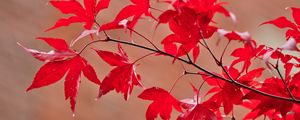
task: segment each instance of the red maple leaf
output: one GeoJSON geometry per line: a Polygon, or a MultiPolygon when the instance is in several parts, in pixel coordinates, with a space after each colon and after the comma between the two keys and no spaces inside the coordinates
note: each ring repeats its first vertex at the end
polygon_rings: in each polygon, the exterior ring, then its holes
{"type": "Polygon", "coordinates": [[[142,16],[142,15],[149,16],[155,20],[157,19],[151,14],[150,9],[150,4],[149,0],[131,0],[132,4],[125,7],[121,10],[113,21],[109,23],[102,25],[100,30],[108,30],[121,28],[123,27],[133,29],[136,24],[138,21],[142,16]],[[131,17],[133,17],[132,20],[129,20],[127,19],[131,17]],[[123,23],[120,21],[126,21],[128,22],[123,23]]]}
{"type": "Polygon", "coordinates": [[[231,54],[231,56],[237,57],[237,59],[232,62],[231,65],[231,66],[235,66],[237,64],[241,62],[243,62],[243,68],[241,72],[243,72],[245,69],[247,72],[251,64],[251,60],[259,56],[260,52],[261,53],[265,46],[264,45],[256,46],[258,47],[251,45],[253,44],[245,44],[243,48],[238,48],[234,50],[231,54]]]}
{"type": "Polygon", "coordinates": [[[218,29],[217,32],[218,32],[220,37],[222,38],[223,37],[227,38],[229,41],[234,40],[240,41],[245,43],[246,44],[252,44],[251,42],[254,42],[253,44],[255,44],[255,43],[253,39],[252,41],[252,39],[249,32],[243,32],[233,31],[229,31],[222,29],[218,29]]]}
{"type": "Polygon", "coordinates": [[[216,104],[212,102],[205,102],[201,104],[199,98],[200,100],[199,93],[200,93],[191,83],[192,89],[193,87],[193,92],[194,94],[193,99],[187,99],[181,100],[181,104],[182,108],[186,109],[186,111],[180,115],[178,116],[177,120],[217,120],[217,117],[215,113],[211,110],[210,109],[214,108],[218,108],[220,107],[216,104]]]}
{"type": "Polygon", "coordinates": [[[287,45],[289,46],[293,46],[293,48],[289,48],[289,50],[295,50],[299,51],[299,50],[296,45],[296,44],[300,43],[300,12],[300,8],[296,8],[292,7],[291,9],[292,11],[292,15],[294,19],[295,23],[292,22],[286,18],[287,17],[282,16],[274,20],[270,21],[268,21],[261,24],[272,24],[279,28],[283,29],[284,28],[288,28],[288,30],[286,32],[286,37],[287,43],[284,43],[286,44],[282,46],[284,50],[287,45]],[[289,39],[292,38],[294,39],[289,39]],[[292,41],[293,40],[295,41],[292,41]]]}
{"type": "Polygon", "coordinates": [[[192,110],[186,113],[181,116],[178,117],[177,120],[217,120],[217,117],[215,113],[209,109],[207,105],[199,104],[197,104],[192,110]]]}
{"type": "Polygon", "coordinates": [[[76,0],[66,0],[62,1],[58,0],[54,0],[50,1],[50,3],[64,14],[72,14],[74,15],[68,18],[62,18],[58,20],[54,26],[48,29],[47,30],[47,31],[55,29],[63,26],[67,26],[70,24],[74,23],[83,22],[85,23],[84,28],[90,30],[95,22],[95,19],[100,10],[101,10],[108,7],[110,0],[101,0],[97,3],[96,4],[97,0],[84,0],[84,7],[76,0]]]}
{"type": "MultiPolygon", "coordinates": [[[[204,75],[202,75],[203,79],[210,85],[215,87],[210,89],[207,93],[207,94],[216,93],[206,102],[214,102],[218,104],[219,105],[223,104],[224,108],[224,113],[227,114],[231,112],[234,104],[241,104],[242,102],[242,96],[243,98],[245,92],[249,92],[242,89],[227,82],[225,82],[217,78],[204,75]]],[[[264,71],[264,68],[260,68],[252,70],[250,72],[243,74],[245,75],[240,76],[240,72],[236,69],[232,67],[228,68],[226,66],[226,70],[233,80],[234,80],[240,83],[248,86],[255,87],[260,84],[258,82],[254,81],[261,76],[263,71],[264,71]]],[[[228,78],[227,74],[223,73],[224,78],[228,78]]]]}
{"type": "Polygon", "coordinates": [[[67,44],[64,39],[48,38],[37,38],[44,41],[50,46],[56,49],[47,53],[41,52],[35,50],[26,48],[22,46],[25,50],[33,55],[37,59],[46,63],[39,69],[39,70],[36,74],[32,83],[26,91],[29,91],[33,89],[42,87],[47,86],[59,81],[62,77],[66,74],[64,85],[65,99],[70,99],[71,108],[74,113],[75,107],[78,91],[80,84],[80,76],[82,72],[87,79],[96,84],[100,86],[100,81],[97,77],[96,73],[94,69],[85,59],[78,55],[75,51],[71,50],[67,44]]]}
{"type": "Polygon", "coordinates": [[[113,53],[108,51],[96,50],[96,51],[101,58],[106,62],[112,66],[116,66],[109,74],[109,75],[105,77],[99,89],[99,93],[98,98],[99,98],[103,95],[107,94],[110,91],[115,89],[118,92],[120,92],[124,94],[124,99],[128,101],[129,96],[128,96],[132,91],[134,86],[138,86],[142,87],[140,77],[135,71],[135,67],[134,63],[130,63],[127,55],[119,44],[118,45],[118,53],[113,53]]]}
{"type": "MultiPolygon", "coordinates": [[[[251,107],[252,111],[245,116],[245,119],[254,119],[258,117],[263,114],[266,114],[270,116],[270,118],[273,118],[273,116],[277,116],[278,115],[282,116],[282,118],[286,118],[285,117],[290,110],[291,112],[292,106],[293,108],[293,103],[290,102],[277,99],[275,99],[261,95],[251,91],[242,98],[247,99],[248,99],[252,101],[258,100],[260,102],[251,107]]],[[[267,78],[262,85],[262,87],[260,88],[258,88],[258,90],[275,95],[285,97],[289,97],[289,93],[286,90],[285,86],[280,79],[281,78],[272,77],[271,78],[267,78]]]]}
{"type": "MultiPolygon", "coordinates": [[[[193,11],[187,8],[182,8],[182,10],[174,16],[173,17],[172,19],[168,21],[169,25],[169,27],[173,32],[173,34],[171,34],[164,38],[161,43],[164,45],[164,48],[166,52],[175,56],[178,57],[185,55],[192,50],[193,50],[193,54],[194,60],[198,57],[199,53],[199,50],[198,43],[201,38],[200,29],[197,24],[193,24],[197,22],[197,14],[193,11]]],[[[216,28],[211,26],[204,26],[201,30],[202,30],[204,37],[207,38],[211,36],[216,30],[216,28]]],[[[168,18],[163,18],[166,19],[170,19],[168,18]]],[[[170,12],[170,13],[174,14],[171,12],[170,12]]],[[[162,17],[163,16],[159,17],[162,18],[162,17]]],[[[168,17],[170,16],[165,16],[168,17]]]]}
{"type": "Polygon", "coordinates": [[[177,111],[182,112],[182,110],[180,106],[180,102],[173,97],[170,93],[163,89],[162,88],[152,87],[153,88],[149,88],[143,91],[138,97],[145,100],[149,100],[153,101],[149,106],[146,113],[146,119],[149,120],[154,120],[158,115],[158,113],[163,120],[168,120],[170,119],[170,115],[172,111],[173,106],[177,111]]]}
{"type": "Polygon", "coordinates": [[[193,49],[193,55],[194,61],[198,57],[199,53],[198,46],[198,42],[203,39],[206,39],[212,36],[217,30],[217,28],[209,25],[212,21],[214,14],[218,12],[225,14],[227,16],[234,16],[224,8],[221,3],[219,3],[215,0],[190,0],[185,2],[180,0],[176,0],[174,1],[166,1],[172,4],[175,10],[168,10],[162,13],[159,18],[158,24],[164,23],[168,23],[170,28],[173,33],[164,38],[161,43],[163,44],[166,52],[175,56],[178,57],[185,55],[193,49]]]}
{"type": "MultiPolygon", "coordinates": [[[[242,101],[243,94],[242,90],[238,87],[214,77],[203,75],[202,74],[202,78],[210,85],[215,86],[210,90],[209,90],[207,94],[211,93],[216,92],[208,101],[210,102],[214,102],[220,105],[222,104],[224,108],[224,112],[225,114],[229,114],[233,109],[233,105],[236,104],[240,104],[242,101]]],[[[237,81],[239,80],[237,79],[240,73],[238,70],[232,67],[228,68],[229,67],[225,67],[226,70],[230,76],[232,78],[237,81]]],[[[223,73],[223,76],[226,78],[230,78],[226,75],[228,74],[223,73]]]]}

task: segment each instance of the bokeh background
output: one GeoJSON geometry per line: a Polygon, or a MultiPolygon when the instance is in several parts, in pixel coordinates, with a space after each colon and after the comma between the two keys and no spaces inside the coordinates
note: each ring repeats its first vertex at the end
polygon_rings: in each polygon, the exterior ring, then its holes
{"type": "MultiPolygon", "coordinates": [[[[25,46],[43,51],[48,51],[51,49],[42,42],[34,39],[39,36],[63,38],[70,41],[76,37],[83,29],[81,24],[75,24],[45,33],[44,30],[54,24],[59,17],[67,17],[48,4],[48,0],[0,0],[0,80],[0,120],[116,120],[120,119],[127,120],[141,120],[145,119],[145,112],[150,101],[144,101],[137,98],[137,95],[144,89],[136,88],[128,101],[124,101],[122,95],[112,92],[104,96],[98,101],[94,100],[98,92],[98,87],[88,81],[83,77],[77,101],[77,107],[76,116],[72,118],[72,113],[70,109],[69,102],[64,100],[63,84],[63,80],[53,85],[25,93],[25,90],[31,83],[35,74],[43,63],[36,60],[17,45],[17,41],[25,46]]],[[[237,16],[238,21],[235,25],[228,19],[221,15],[217,15],[215,19],[218,23],[217,25],[226,29],[235,29],[241,31],[249,31],[254,39],[258,40],[258,43],[275,47],[281,45],[284,41],[284,32],[270,25],[259,27],[262,22],[276,18],[283,15],[291,19],[290,10],[285,8],[292,6],[295,7],[300,7],[300,0],[226,0],[230,3],[225,6],[237,16]]],[[[137,72],[141,74],[145,87],[158,86],[166,89],[170,89],[173,83],[183,73],[183,68],[178,62],[171,64],[172,59],[164,57],[159,56],[155,57],[149,57],[140,62],[141,64],[137,68],[137,72]]],[[[166,35],[170,33],[167,27],[163,25],[159,27],[157,31],[153,31],[156,22],[146,18],[138,23],[136,30],[147,37],[151,39],[160,47],[159,42],[166,35]]],[[[180,99],[192,97],[192,91],[189,85],[190,81],[198,87],[202,80],[197,76],[186,76],[181,79],[172,92],[173,95],[180,99]]],[[[83,54],[94,67],[101,80],[112,69],[106,64],[91,50],[86,50],[83,54]]],[[[121,8],[128,4],[128,0],[112,0],[110,8],[101,12],[97,18],[100,23],[106,23],[112,20],[121,8]]],[[[216,67],[211,58],[205,50],[201,49],[201,56],[197,63],[209,70],[218,72],[220,69],[216,67]]],[[[132,61],[149,52],[140,49],[124,46],[132,61]]],[[[111,37],[127,40],[132,39],[122,30],[108,32],[111,37]]],[[[104,44],[94,44],[92,47],[105,50],[116,50],[116,43],[106,43],[104,44]]],[[[216,37],[208,42],[218,56],[227,40],[222,40],[220,46],[215,46],[216,37]]],[[[234,111],[238,120],[245,114],[246,109],[239,107],[235,107],[234,111]]],[[[137,43],[147,45],[146,41],[135,35],[131,38],[137,43]]],[[[79,49],[90,40],[84,39],[75,45],[74,49],[79,49]]],[[[163,9],[170,8],[165,4],[160,5],[153,3],[156,8],[163,9]]],[[[202,95],[209,89],[206,85],[201,90],[202,95]]],[[[231,45],[227,55],[229,54],[233,46],[241,45],[236,43],[231,45]]],[[[185,65],[186,69],[193,71],[196,70],[185,65]]],[[[174,112],[172,119],[175,119],[178,113],[174,112]]],[[[226,63],[233,58],[225,57],[226,63]]],[[[156,17],[160,12],[154,11],[156,17]]],[[[255,65],[262,65],[262,63],[258,63],[255,65]]],[[[204,96],[203,99],[208,99],[204,96]]]]}

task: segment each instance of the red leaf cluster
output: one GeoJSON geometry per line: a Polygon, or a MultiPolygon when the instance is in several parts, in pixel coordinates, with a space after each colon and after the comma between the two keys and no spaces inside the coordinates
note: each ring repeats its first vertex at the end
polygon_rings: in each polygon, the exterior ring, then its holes
{"type": "Polygon", "coordinates": [[[118,92],[120,92],[124,94],[124,100],[128,100],[129,95],[132,91],[134,86],[138,86],[142,87],[140,76],[135,72],[135,67],[134,63],[130,63],[127,55],[122,48],[120,44],[118,44],[118,53],[113,53],[108,51],[96,50],[96,51],[101,58],[110,65],[112,66],[116,66],[109,74],[109,75],[105,77],[99,90],[99,94],[98,97],[100,97],[104,95],[110,91],[115,89],[118,92]]]}
{"type": "Polygon", "coordinates": [[[68,18],[62,18],[58,20],[54,26],[47,30],[52,30],[64,26],[68,26],[74,23],[84,23],[85,29],[79,37],[72,41],[70,47],[64,39],[40,37],[36,39],[43,41],[54,49],[46,53],[24,47],[23,45],[19,44],[24,50],[28,52],[35,58],[45,63],[36,74],[31,85],[27,89],[27,91],[53,84],[65,77],[64,85],[65,99],[70,99],[71,109],[74,112],[82,74],[90,81],[100,87],[98,97],[99,98],[113,90],[123,95],[125,100],[128,100],[135,86],[143,87],[140,75],[136,73],[137,62],[142,59],[153,54],[148,54],[131,63],[127,54],[121,46],[121,44],[125,44],[134,47],[145,49],[157,54],[164,55],[180,61],[195,68],[200,71],[192,73],[184,67],[184,75],[202,75],[202,84],[198,89],[192,85],[194,95],[192,99],[188,98],[180,101],[173,96],[171,92],[180,79],[177,79],[170,91],[156,87],[150,87],[144,90],[138,97],[144,100],[152,101],[147,110],[146,115],[146,120],[155,120],[159,115],[162,120],[170,120],[173,109],[177,110],[181,114],[176,118],[179,120],[216,120],[223,119],[224,116],[235,119],[234,110],[236,105],[243,106],[251,110],[243,119],[255,119],[260,116],[264,115],[272,119],[300,119],[300,70],[299,72],[300,65],[299,50],[297,46],[300,42],[300,9],[293,7],[291,9],[294,22],[290,21],[286,17],[282,16],[276,19],[261,24],[272,24],[281,29],[287,28],[285,42],[283,45],[275,47],[257,44],[256,40],[252,39],[248,32],[239,32],[235,30],[226,30],[217,26],[215,21],[213,20],[216,13],[220,13],[231,18],[235,23],[236,19],[233,14],[222,6],[226,3],[215,0],[172,0],[154,1],[158,4],[163,3],[170,6],[167,10],[160,10],[152,6],[151,0],[130,0],[131,3],[123,8],[117,15],[114,20],[102,25],[98,24],[96,18],[99,12],[109,6],[110,0],[83,0],[83,6],[79,0],[51,0],[50,3],[62,13],[72,15],[68,18]],[[117,52],[94,49],[101,59],[112,67],[112,71],[100,81],[94,69],[81,54],[89,45],[101,42],[115,42],[119,43],[117,52]],[[153,20],[158,25],[163,24],[167,24],[172,34],[165,36],[161,43],[165,50],[161,50],[155,44],[134,29],[140,19],[145,16],[153,20]],[[155,49],[136,43],[113,39],[104,30],[115,30],[113,29],[127,28],[147,40],[155,49]],[[219,35],[219,40],[225,38],[229,41],[224,50],[220,58],[214,54],[207,44],[207,40],[211,39],[216,31],[219,35]],[[202,48],[208,51],[221,71],[210,71],[197,64],[197,60],[207,59],[198,57],[202,48]],[[232,42],[240,42],[242,47],[236,47],[228,57],[234,58],[229,63],[225,63],[222,59],[226,52],[228,45],[232,42]],[[92,36],[93,41],[84,46],[78,53],[72,47],[77,41],[88,35],[92,36]],[[205,96],[200,96],[200,89],[206,82],[210,88],[205,96]],[[106,36],[106,40],[94,40],[94,35],[100,38],[99,32],[103,32],[106,36]],[[153,10],[162,12],[157,18],[152,15],[153,10]],[[95,23],[99,29],[92,29],[95,23]],[[257,67],[257,61],[264,63],[257,67]],[[203,97],[208,97],[205,101],[201,101],[203,97]],[[263,74],[268,70],[271,74],[263,74]],[[188,55],[192,53],[192,58],[188,55]]]}

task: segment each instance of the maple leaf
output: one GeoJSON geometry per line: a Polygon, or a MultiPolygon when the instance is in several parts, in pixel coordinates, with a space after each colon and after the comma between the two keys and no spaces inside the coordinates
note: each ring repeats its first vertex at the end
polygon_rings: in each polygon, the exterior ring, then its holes
{"type": "Polygon", "coordinates": [[[249,86],[254,86],[260,84],[256,81],[254,80],[260,77],[261,77],[262,74],[265,69],[263,68],[258,68],[253,70],[252,70],[241,76],[236,80],[243,84],[249,86]]]}
{"type": "Polygon", "coordinates": [[[293,91],[291,91],[295,97],[300,98],[300,95],[298,94],[300,90],[300,71],[299,71],[293,75],[289,83],[290,87],[290,89],[293,91]]]}
{"type": "MultiPolygon", "coordinates": [[[[221,79],[214,78],[210,78],[206,76],[203,76],[204,79],[210,84],[216,86],[209,91],[209,93],[216,92],[218,92],[212,96],[209,100],[215,102],[220,105],[220,103],[222,103],[224,107],[224,113],[227,114],[233,109],[233,104],[241,104],[242,102],[242,97],[245,95],[243,94],[248,92],[238,87],[226,82],[219,80],[221,79]]],[[[255,81],[255,80],[261,76],[263,71],[264,71],[264,68],[258,68],[250,71],[250,72],[243,74],[245,75],[240,76],[241,73],[235,68],[233,67],[229,67],[231,68],[225,67],[226,70],[233,80],[245,85],[250,86],[257,87],[255,86],[260,84],[259,83],[255,81]]],[[[229,78],[226,73],[222,73],[225,78],[229,78]]]]}
{"type": "Polygon", "coordinates": [[[136,24],[138,21],[142,16],[142,15],[149,16],[155,20],[157,19],[151,14],[150,9],[150,4],[149,0],[129,0],[134,4],[129,5],[125,7],[121,10],[113,21],[109,23],[105,24],[101,26],[100,30],[105,30],[118,29],[123,27],[133,29],[136,24]],[[131,16],[132,18],[132,20],[128,20],[131,16]],[[122,21],[128,21],[126,22],[122,24],[122,21]]]}
{"type": "Polygon", "coordinates": [[[21,43],[16,43],[20,46],[25,50],[30,53],[37,59],[43,62],[56,61],[60,61],[66,59],[71,58],[77,55],[75,52],[69,49],[67,43],[63,40],[62,39],[48,38],[39,37],[36,39],[41,40],[45,41],[48,45],[49,45],[55,49],[48,52],[42,52],[32,49],[27,48],[20,44],[21,43]]]}
{"type": "Polygon", "coordinates": [[[226,2],[224,2],[218,3],[217,0],[191,0],[187,1],[177,0],[172,1],[174,0],[170,1],[170,2],[176,10],[182,7],[187,7],[193,9],[198,13],[202,15],[199,15],[201,23],[206,24],[206,25],[210,23],[208,22],[211,22],[214,15],[214,14],[218,12],[219,13],[223,14],[227,17],[230,17],[234,23],[236,20],[236,18],[234,14],[230,12],[221,5],[226,4],[226,2]]]}
{"type": "Polygon", "coordinates": [[[198,97],[200,92],[191,84],[192,88],[193,88],[193,92],[194,94],[193,99],[185,99],[181,100],[181,104],[182,108],[186,109],[186,112],[185,112],[178,116],[177,120],[217,120],[217,117],[214,112],[209,109],[212,108],[216,108],[220,107],[211,102],[205,102],[201,104],[200,105],[199,97],[198,97]]]}
{"type": "Polygon", "coordinates": [[[118,53],[113,53],[108,51],[96,50],[97,54],[106,62],[112,66],[116,67],[110,72],[108,76],[105,77],[99,89],[99,93],[98,98],[99,98],[103,95],[107,94],[108,92],[112,90],[116,90],[116,92],[120,92],[124,94],[124,99],[127,100],[132,91],[134,86],[138,86],[143,87],[141,83],[140,77],[135,71],[135,67],[134,63],[130,63],[127,55],[122,48],[120,44],[118,44],[118,53]]]}
{"type": "Polygon", "coordinates": [[[158,115],[158,113],[163,120],[168,120],[170,119],[170,115],[172,111],[173,106],[177,111],[182,112],[182,110],[180,106],[180,102],[173,97],[170,93],[163,89],[162,88],[152,87],[153,88],[149,88],[143,91],[138,97],[145,100],[149,100],[153,101],[149,106],[146,113],[146,119],[149,120],[154,120],[158,115]]]}
{"type": "Polygon", "coordinates": [[[297,26],[293,23],[287,19],[288,18],[281,16],[283,17],[280,17],[274,20],[265,22],[260,25],[268,24],[272,24],[278,27],[279,28],[288,28],[297,29],[297,26]]]}
{"type": "Polygon", "coordinates": [[[44,38],[40,37],[40,39],[46,42],[47,44],[55,49],[54,52],[48,53],[41,52],[31,49],[26,48],[22,46],[26,51],[32,54],[35,58],[46,63],[40,69],[36,74],[32,83],[27,89],[26,91],[30,91],[30,90],[50,85],[55,83],[59,81],[66,74],[64,85],[65,99],[70,99],[71,109],[75,113],[75,108],[76,100],[80,83],[80,76],[82,72],[86,78],[90,81],[100,86],[100,81],[97,77],[96,73],[94,69],[85,59],[78,55],[75,51],[71,50],[63,39],[51,38],[44,38]]]}
{"type": "Polygon", "coordinates": [[[250,32],[243,32],[233,31],[229,31],[222,29],[218,29],[217,31],[220,37],[220,38],[224,37],[228,39],[229,41],[233,40],[237,40],[246,43],[244,44],[248,44],[252,42],[253,41],[249,33],[250,32]]]}
{"type": "MultiPolygon", "coordinates": [[[[197,17],[196,13],[186,8],[187,9],[182,9],[181,14],[177,13],[176,17],[175,15],[173,19],[169,21],[169,27],[173,32],[173,34],[171,34],[164,38],[161,43],[162,44],[164,45],[164,48],[167,53],[174,55],[178,57],[185,55],[193,49],[193,53],[194,63],[199,54],[199,49],[197,45],[200,39],[201,39],[201,35],[199,33],[200,30],[198,26],[194,24],[191,24],[196,22],[196,17],[197,17]]],[[[215,32],[213,31],[208,31],[212,29],[203,29],[205,28],[201,29],[205,31],[204,34],[205,38],[209,37],[215,32]]],[[[214,28],[212,27],[206,27],[209,28],[214,28]]]]}
{"type": "Polygon", "coordinates": [[[288,50],[294,50],[299,51],[299,50],[296,45],[296,44],[300,43],[300,33],[299,29],[300,25],[300,8],[296,8],[292,7],[291,9],[292,11],[292,15],[294,19],[295,23],[292,22],[286,18],[287,17],[282,16],[274,20],[269,21],[262,23],[262,25],[266,24],[270,24],[274,25],[279,28],[281,29],[284,28],[288,28],[288,30],[286,32],[286,38],[287,42],[282,46],[283,49],[288,50]],[[292,37],[294,39],[289,39],[292,37]]]}
{"type": "MultiPolygon", "coordinates": [[[[269,118],[272,118],[272,116],[276,116],[278,113],[283,119],[292,108],[293,107],[293,103],[286,101],[270,98],[253,92],[251,91],[242,98],[244,99],[248,99],[252,101],[253,100],[257,100],[260,102],[254,106],[253,105],[252,111],[245,116],[245,119],[254,119],[260,116],[260,115],[268,113],[271,117],[269,118]]],[[[264,82],[261,88],[258,88],[258,90],[278,96],[289,97],[289,95],[287,91],[286,90],[285,86],[280,79],[281,78],[272,77],[271,78],[267,78],[264,82]]]]}
{"type": "Polygon", "coordinates": [[[182,114],[184,115],[178,117],[177,120],[217,120],[217,117],[215,113],[209,109],[208,109],[206,105],[198,104],[199,105],[195,105],[197,106],[193,108],[192,111],[188,112],[186,114],[182,114]]]}
{"type": "MultiPolygon", "coordinates": [[[[215,86],[207,93],[211,93],[216,92],[208,101],[217,103],[219,105],[223,104],[225,114],[228,114],[232,111],[234,103],[235,104],[240,104],[242,101],[243,94],[242,90],[238,87],[214,77],[203,75],[202,74],[202,78],[209,84],[213,86],[215,86]]],[[[237,79],[240,73],[238,70],[232,67],[228,68],[229,67],[225,67],[226,70],[233,80],[239,81],[237,79]]],[[[228,78],[227,74],[223,73],[224,78],[228,78]]]]}
{"type": "Polygon", "coordinates": [[[66,0],[62,1],[58,0],[53,0],[49,2],[52,4],[52,5],[63,13],[66,14],[72,14],[74,15],[68,18],[62,18],[58,20],[54,26],[46,30],[47,31],[55,29],[63,26],[67,26],[70,24],[74,23],[83,22],[85,23],[84,28],[88,30],[90,30],[95,22],[95,19],[100,10],[101,10],[108,7],[110,0],[100,0],[97,4],[96,1],[98,0],[84,0],[84,7],[76,0],[66,0]]]}
{"type": "Polygon", "coordinates": [[[234,50],[231,54],[231,56],[237,57],[237,59],[232,62],[231,65],[231,66],[235,66],[237,64],[241,62],[243,62],[243,66],[242,73],[245,69],[247,73],[249,66],[250,68],[251,62],[251,60],[257,57],[263,49],[266,46],[262,45],[258,46],[259,47],[254,47],[250,44],[245,44],[243,48],[238,48],[234,50]]]}
{"type": "Polygon", "coordinates": [[[159,16],[157,25],[163,23],[168,23],[171,30],[174,34],[171,34],[163,39],[161,43],[164,45],[164,48],[167,53],[177,56],[175,58],[185,55],[193,49],[193,53],[194,63],[200,52],[197,49],[198,40],[210,38],[217,30],[217,28],[209,25],[215,13],[218,12],[225,14],[226,16],[230,16],[234,15],[229,12],[223,7],[222,8],[221,3],[216,3],[216,0],[190,0],[185,2],[180,0],[176,0],[174,1],[169,1],[173,6],[176,10],[168,10],[164,12],[159,16]]]}

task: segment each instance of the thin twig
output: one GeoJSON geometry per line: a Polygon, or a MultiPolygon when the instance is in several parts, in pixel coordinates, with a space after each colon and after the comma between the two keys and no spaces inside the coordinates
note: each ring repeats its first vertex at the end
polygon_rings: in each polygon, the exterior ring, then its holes
{"type": "Polygon", "coordinates": [[[175,86],[182,77],[186,75],[187,74],[184,74],[182,75],[178,78],[176,80],[173,84],[170,90],[169,89],[169,93],[171,93],[175,86]]]}
{"type": "Polygon", "coordinates": [[[283,82],[283,83],[291,98],[295,100],[296,99],[291,92],[291,91],[288,86],[286,82],[285,81],[285,80],[282,75],[280,71],[279,70],[278,66],[275,66],[274,70],[275,69],[276,70],[280,77],[282,82],[283,82]]]}
{"type": "Polygon", "coordinates": [[[143,35],[133,29],[129,28],[128,29],[132,31],[136,34],[143,38],[148,42],[157,50],[159,50],[157,46],[149,39],[147,38],[143,35]]]}
{"type": "Polygon", "coordinates": [[[165,11],[155,8],[151,7],[149,8],[160,12],[164,12],[165,11]]]}
{"type": "Polygon", "coordinates": [[[223,57],[231,41],[228,41],[228,42],[225,47],[221,55],[220,60],[221,64],[223,61],[223,57]]]}
{"type": "Polygon", "coordinates": [[[107,40],[96,40],[94,41],[93,41],[85,45],[77,54],[80,55],[89,45],[99,42],[107,42],[107,40]]]}
{"type": "Polygon", "coordinates": [[[227,76],[232,82],[236,82],[235,81],[228,72],[223,65],[223,63],[216,58],[216,57],[211,50],[206,42],[206,40],[205,40],[203,35],[201,31],[200,30],[200,34],[204,43],[204,44],[209,52],[210,53],[217,64],[219,66],[220,66],[227,76]]]}
{"type": "MultiPolygon", "coordinates": [[[[105,30],[103,30],[103,34],[104,33],[106,37],[109,37],[105,30]]],[[[100,26],[101,27],[99,23],[95,20],[96,25],[99,27],[100,30],[100,26]]]]}
{"type": "Polygon", "coordinates": [[[206,81],[204,79],[203,81],[199,87],[197,91],[197,96],[196,101],[197,99],[197,104],[199,104],[199,98],[200,90],[203,86],[206,81]]]}
{"type": "Polygon", "coordinates": [[[133,64],[134,64],[139,61],[146,57],[147,57],[156,53],[157,52],[152,52],[150,53],[145,55],[134,61],[133,64]]]}

